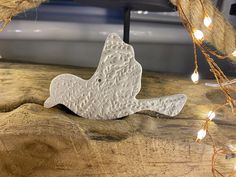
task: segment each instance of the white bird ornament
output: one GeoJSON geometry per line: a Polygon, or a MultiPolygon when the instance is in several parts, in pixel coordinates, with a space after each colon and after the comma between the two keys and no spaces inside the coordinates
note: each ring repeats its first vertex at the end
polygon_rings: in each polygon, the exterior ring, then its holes
{"type": "Polygon", "coordinates": [[[135,60],[133,47],[123,42],[117,34],[110,34],[107,38],[105,44],[97,70],[89,80],[85,80],[71,74],[61,74],[53,79],[50,86],[50,97],[45,101],[44,105],[46,108],[50,108],[58,104],[62,104],[78,115],[90,119],[117,119],[144,110],[149,110],[173,117],[180,113],[186,102],[187,98],[184,94],[180,94],[149,99],[136,99],[136,95],[140,92],[141,86],[142,66],[135,60]]]}

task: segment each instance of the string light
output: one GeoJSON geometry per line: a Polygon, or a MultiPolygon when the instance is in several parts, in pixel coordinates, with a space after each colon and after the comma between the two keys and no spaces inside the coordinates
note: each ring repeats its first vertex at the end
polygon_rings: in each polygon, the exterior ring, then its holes
{"type": "Polygon", "coordinates": [[[194,29],[193,32],[194,37],[198,40],[202,40],[204,37],[204,35],[202,31],[197,29],[194,29]]]}
{"type": "MultiPolygon", "coordinates": [[[[222,105],[217,109],[213,109],[216,111],[222,107],[229,105],[231,108],[235,115],[236,111],[234,107],[236,100],[231,96],[230,89],[233,89],[225,86],[223,83],[228,83],[229,80],[223,72],[214,61],[210,55],[211,54],[221,59],[228,58],[224,55],[219,55],[216,51],[207,46],[207,43],[203,43],[204,37],[204,33],[200,30],[197,29],[185,13],[185,12],[181,5],[184,2],[177,0],[177,5],[179,13],[185,27],[189,32],[193,40],[194,47],[194,51],[196,54],[196,49],[195,45],[197,45],[205,57],[208,64],[209,64],[211,71],[214,75],[221,90],[224,94],[226,98],[226,104],[222,105]]],[[[216,167],[217,156],[220,154],[236,154],[236,151],[232,152],[232,151],[225,148],[221,148],[217,149],[217,146],[212,136],[209,132],[208,127],[210,121],[214,119],[216,115],[214,111],[210,111],[207,118],[204,123],[201,130],[198,131],[197,136],[197,142],[199,142],[206,137],[207,133],[212,142],[213,151],[212,160],[212,173],[214,177],[220,176],[225,177],[216,167]]],[[[212,19],[207,15],[209,10],[204,7],[205,2],[203,0],[199,0],[202,6],[202,10],[205,15],[202,22],[205,27],[210,27],[213,23],[212,19]]],[[[236,164],[233,165],[234,172],[228,176],[231,177],[236,176],[236,164]]],[[[196,77],[198,73],[194,72],[192,76],[194,78],[193,82],[200,78],[196,77]]],[[[197,66],[197,56],[195,53],[195,71],[198,71],[197,66]]],[[[232,56],[236,57],[236,49],[232,52],[232,56]]],[[[210,29],[204,29],[209,30],[210,29]]]]}
{"type": "Polygon", "coordinates": [[[209,16],[205,16],[204,18],[204,22],[203,20],[205,26],[208,27],[212,24],[212,20],[209,16]]]}
{"type": "Polygon", "coordinates": [[[215,117],[216,116],[215,112],[211,111],[209,113],[208,111],[208,116],[209,120],[211,120],[212,121],[215,117]]]}
{"type": "Polygon", "coordinates": [[[236,51],[235,49],[233,53],[232,51],[232,54],[235,58],[236,56],[236,51]]]}
{"type": "Polygon", "coordinates": [[[192,79],[193,83],[197,84],[199,81],[199,75],[198,71],[194,71],[194,72],[191,76],[191,81],[192,79]]]}
{"type": "Polygon", "coordinates": [[[229,144],[228,147],[231,151],[236,151],[236,146],[231,144],[229,144]]]}
{"type": "Polygon", "coordinates": [[[140,10],[137,11],[138,14],[142,14],[144,12],[140,10]]]}
{"type": "Polygon", "coordinates": [[[206,130],[204,129],[202,129],[198,131],[197,136],[197,140],[201,140],[205,138],[206,134],[206,130]]]}

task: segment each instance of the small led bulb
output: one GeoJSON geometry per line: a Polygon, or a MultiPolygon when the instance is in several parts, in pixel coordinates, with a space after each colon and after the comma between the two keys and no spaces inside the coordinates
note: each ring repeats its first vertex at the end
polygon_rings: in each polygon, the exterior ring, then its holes
{"type": "Polygon", "coordinates": [[[138,14],[142,14],[144,12],[142,10],[138,10],[137,12],[138,14]]]}
{"type": "Polygon", "coordinates": [[[212,20],[209,16],[205,16],[204,20],[204,24],[207,28],[208,27],[211,25],[212,21],[212,20]]]}
{"type": "Polygon", "coordinates": [[[236,151],[236,145],[229,144],[228,147],[231,151],[236,151]]]}
{"type": "Polygon", "coordinates": [[[209,120],[213,120],[214,119],[216,115],[215,112],[211,111],[209,113],[208,111],[208,116],[209,120]]]}
{"type": "Polygon", "coordinates": [[[206,130],[202,129],[198,131],[197,136],[197,140],[201,140],[205,138],[206,134],[206,130]]]}
{"type": "Polygon", "coordinates": [[[232,54],[235,58],[236,56],[236,51],[235,49],[233,53],[232,51],[232,54]]]}
{"type": "Polygon", "coordinates": [[[191,75],[191,81],[192,79],[193,83],[197,84],[199,81],[199,73],[197,71],[193,71],[195,72],[191,75]]]}
{"type": "Polygon", "coordinates": [[[203,32],[200,30],[195,29],[193,32],[194,36],[197,40],[202,40],[204,36],[203,32]]]}

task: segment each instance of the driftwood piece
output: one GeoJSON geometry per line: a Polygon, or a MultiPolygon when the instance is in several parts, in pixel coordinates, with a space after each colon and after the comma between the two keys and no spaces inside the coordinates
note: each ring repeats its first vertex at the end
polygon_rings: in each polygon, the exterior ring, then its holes
{"type": "MultiPolygon", "coordinates": [[[[201,144],[195,143],[196,133],[201,126],[201,122],[212,108],[224,102],[224,98],[218,89],[205,87],[204,83],[210,81],[203,81],[198,85],[193,85],[187,77],[149,72],[144,72],[142,80],[142,89],[138,97],[154,97],[158,95],[168,95],[178,93],[185,93],[189,99],[182,113],[175,118],[171,118],[148,111],[138,113],[119,120],[105,121],[84,119],[73,114],[63,107],[59,106],[52,109],[46,109],[42,106],[49,93],[48,90],[51,79],[62,73],[71,73],[86,79],[90,78],[95,71],[91,69],[25,64],[17,64],[2,62],[0,66],[0,145],[0,176],[7,177],[85,177],[89,176],[108,177],[112,176],[119,177],[140,177],[145,176],[152,177],[206,177],[211,176],[211,160],[212,150],[210,138],[206,138],[201,144]]],[[[217,114],[217,118],[210,126],[210,131],[219,146],[226,144],[236,144],[236,119],[228,109],[223,109],[217,114]]],[[[228,174],[233,168],[235,159],[227,160],[222,155],[218,163],[219,169],[228,174]]]]}

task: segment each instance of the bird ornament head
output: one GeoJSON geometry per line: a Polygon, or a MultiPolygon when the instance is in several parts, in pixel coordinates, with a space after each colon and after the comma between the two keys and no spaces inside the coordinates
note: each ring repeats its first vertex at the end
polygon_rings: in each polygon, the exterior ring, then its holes
{"type": "Polygon", "coordinates": [[[71,74],[61,74],[53,79],[50,85],[50,97],[45,101],[44,105],[46,108],[50,108],[58,104],[63,104],[76,114],[85,118],[94,119],[116,119],[144,110],[149,110],[172,117],[180,113],[186,102],[187,98],[184,94],[180,94],[149,99],[137,99],[136,97],[141,88],[142,67],[135,59],[134,51],[132,46],[125,43],[122,40],[117,34],[110,34],[107,38],[101,56],[99,64],[93,76],[88,81],[71,74]]]}

